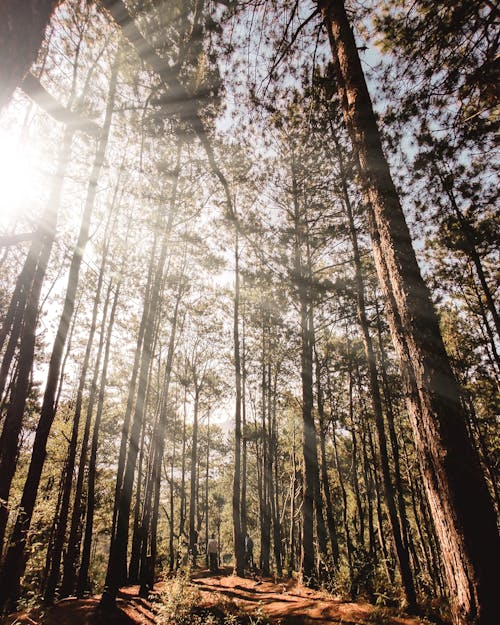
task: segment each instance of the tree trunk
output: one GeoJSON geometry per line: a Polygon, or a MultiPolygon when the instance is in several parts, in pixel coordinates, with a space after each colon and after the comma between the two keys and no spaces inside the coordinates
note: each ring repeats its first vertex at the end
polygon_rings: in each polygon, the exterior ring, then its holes
{"type": "Polygon", "coordinates": [[[456,625],[492,624],[498,621],[499,612],[495,580],[500,553],[500,543],[494,510],[478,459],[468,437],[464,415],[460,405],[459,390],[452,373],[442,340],[436,315],[426,286],[421,276],[402,209],[382,147],[376,121],[355,42],[343,2],[339,0],[319,0],[332,48],[337,87],[345,118],[357,156],[363,183],[378,275],[388,304],[388,316],[392,337],[401,362],[408,391],[408,409],[425,486],[441,548],[448,586],[453,619],[456,625]]]}
{"type": "Polygon", "coordinates": [[[233,323],[234,356],[235,378],[235,389],[236,393],[235,402],[234,467],[232,501],[232,516],[234,551],[234,573],[239,576],[244,576],[244,538],[241,525],[241,448],[242,444],[241,417],[241,407],[242,397],[240,344],[239,333],[239,312],[240,290],[238,224],[235,220],[235,249],[234,253],[235,263],[235,281],[233,323]]]}
{"type": "MultiPolygon", "coordinates": [[[[22,426],[23,416],[30,385],[30,380],[34,356],[36,327],[39,309],[40,295],[55,235],[65,173],[69,162],[73,132],[66,127],[50,197],[35,239],[29,253],[22,273],[25,280],[26,304],[20,341],[17,374],[0,439],[0,473],[2,477],[0,484],[0,500],[8,502],[10,489],[16,466],[18,439],[22,426]]],[[[8,515],[8,507],[5,503],[0,509],[0,552],[3,542],[8,515]]],[[[9,591],[3,584],[0,593],[0,607],[9,591]]],[[[15,582],[9,571],[9,582],[15,582]]],[[[44,459],[44,451],[40,447],[41,458],[44,459]]]]}
{"type": "Polygon", "coordinates": [[[323,490],[325,501],[328,532],[334,567],[338,569],[339,561],[339,550],[337,534],[337,530],[332,501],[328,471],[326,448],[326,437],[327,425],[325,421],[324,401],[323,390],[321,380],[321,368],[318,355],[315,348],[315,360],[317,400],[319,423],[319,437],[321,464],[321,485],[323,490]]]}
{"type": "Polygon", "coordinates": [[[141,520],[142,512],[141,500],[143,496],[142,488],[143,482],[148,480],[148,474],[144,479],[143,470],[145,460],[146,448],[145,438],[146,438],[147,423],[145,419],[142,424],[140,442],[140,447],[136,486],[135,492],[134,513],[131,550],[128,571],[127,580],[130,585],[138,584],[141,553],[141,549],[143,541],[143,528],[141,520]]]}
{"type": "Polygon", "coordinates": [[[36,60],[48,24],[53,12],[61,0],[33,0],[21,3],[17,0],[4,0],[0,5],[0,58],[10,60],[0,64],[0,110],[8,103],[16,87],[20,85],[25,75],[36,60]]]}
{"type": "MultiPolygon", "coordinates": [[[[179,141],[175,174],[173,180],[172,199],[170,203],[167,220],[164,226],[161,249],[149,295],[151,300],[145,302],[139,335],[143,333],[142,350],[139,367],[136,353],[133,375],[137,371],[136,364],[139,372],[138,387],[134,413],[132,420],[128,452],[124,462],[127,436],[130,420],[129,406],[133,404],[132,389],[129,397],[120,450],[121,463],[119,462],[115,492],[116,497],[110,548],[104,591],[102,595],[100,605],[105,608],[114,607],[119,586],[125,581],[126,572],[127,550],[129,534],[129,518],[141,427],[144,416],[148,375],[153,354],[153,341],[158,313],[161,285],[163,280],[168,249],[168,243],[172,229],[176,208],[175,202],[178,176],[179,176],[182,141],[179,141]]],[[[154,245],[153,248],[150,268],[151,272],[154,265],[154,245]]]]}
{"type": "MultiPolygon", "coordinates": [[[[180,277],[171,324],[171,330],[165,368],[165,376],[163,384],[163,399],[157,426],[154,436],[153,445],[154,452],[151,479],[153,489],[151,493],[152,505],[150,523],[149,527],[144,527],[143,532],[144,547],[147,546],[149,537],[150,551],[144,548],[141,563],[141,596],[146,596],[153,587],[154,583],[154,569],[156,558],[156,537],[158,520],[161,482],[161,470],[164,456],[165,434],[167,424],[170,381],[173,362],[177,328],[179,306],[184,289],[183,279],[180,277]]],[[[173,508],[171,514],[173,520],[173,508]]]]}
{"type": "Polygon", "coordinates": [[[71,523],[66,552],[64,557],[63,576],[60,592],[61,597],[65,597],[74,593],[76,589],[78,566],[80,558],[84,511],[86,504],[84,490],[87,465],[88,449],[92,420],[97,394],[97,385],[104,343],[106,318],[110,300],[111,284],[108,284],[103,309],[99,340],[86,411],[86,415],[81,445],[77,478],[76,482],[71,523]]]}
{"type": "MultiPolygon", "coordinates": [[[[50,605],[54,599],[60,573],[60,565],[66,533],[72,485],[73,481],[77,450],[78,439],[84,391],[85,387],[93,342],[97,325],[97,318],[107,254],[107,248],[105,248],[102,259],[95,293],[91,324],[82,366],[76,398],[71,437],[68,447],[68,463],[63,478],[61,507],[57,516],[53,550],[50,559],[44,595],[44,602],[50,605]]],[[[109,225],[109,220],[105,231],[107,232],[109,225]]]]}
{"type": "Polygon", "coordinates": [[[381,469],[385,504],[388,512],[392,538],[394,545],[406,603],[409,610],[414,610],[416,606],[416,596],[408,549],[403,540],[394,497],[394,490],[390,473],[389,460],[382,408],[382,402],[376,362],[366,309],[365,287],[357,234],[347,183],[345,169],[341,151],[335,136],[334,139],[339,166],[344,204],[347,217],[353,253],[355,272],[356,296],[358,321],[360,326],[367,365],[371,402],[376,428],[379,451],[379,461],[381,469]]]}
{"type": "Polygon", "coordinates": [[[104,406],[104,398],[106,385],[112,333],[120,291],[120,282],[116,287],[107,330],[106,344],[100,381],[97,406],[89,460],[87,487],[87,499],[85,531],[83,544],[81,561],[77,584],[76,594],[79,598],[83,597],[84,593],[90,586],[88,576],[89,572],[92,540],[95,500],[95,487],[97,468],[97,453],[101,419],[104,406]]]}

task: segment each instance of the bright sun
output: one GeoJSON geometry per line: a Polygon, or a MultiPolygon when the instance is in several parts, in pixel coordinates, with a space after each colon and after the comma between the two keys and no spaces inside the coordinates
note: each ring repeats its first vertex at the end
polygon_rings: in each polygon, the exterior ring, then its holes
{"type": "Polygon", "coordinates": [[[30,189],[32,168],[29,158],[19,139],[0,127],[0,230],[5,232],[13,227],[16,220],[25,210],[30,189]]]}

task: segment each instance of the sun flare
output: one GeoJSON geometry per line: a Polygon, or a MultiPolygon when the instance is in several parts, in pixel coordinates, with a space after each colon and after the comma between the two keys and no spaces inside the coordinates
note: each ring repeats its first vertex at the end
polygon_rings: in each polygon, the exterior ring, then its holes
{"type": "Polygon", "coordinates": [[[11,229],[17,220],[24,212],[32,181],[32,166],[26,145],[13,135],[4,129],[0,129],[0,228],[4,230],[11,229]]]}

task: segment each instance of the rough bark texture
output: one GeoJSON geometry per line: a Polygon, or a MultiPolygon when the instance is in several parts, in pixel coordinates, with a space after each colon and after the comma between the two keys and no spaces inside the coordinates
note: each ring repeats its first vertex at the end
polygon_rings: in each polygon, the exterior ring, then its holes
{"type": "Polygon", "coordinates": [[[500,546],[494,510],[479,463],[468,436],[463,412],[460,403],[458,386],[453,376],[440,334],[438,322],[427,288],[421,276],[402,209],[383,151],[377,125],[352,31],[342,1],[319,1],[331,42],[338,90],[345,118],[358,159],[364,187],[377,270],[386,299],[391,333],[403,370],[408,393],[407,397],[409,414],[424,482],[441,548],[454,623],[458,625],[498,623],[499,611],[495,580],[500,553],[500,546]]]}
{"type": "Polygon", "coordinates": [[[381,394],[376,360],[366,310],[366,305],[364,281],[356,228],[346,180],[345,170],[341,153],[338,144],[336,146],[339,163],[342,191],[352,245],[355,269],[355,282],[357,305],[357,314],[362,336],[369,377],[369,386],[373,413],[375,421],[379,450],[379,460],[381,469],[385,504],[387,508],[390,526],[407,606],[410,610],[414,610],[416,606],[416,595],[413,577],[411,569],[408,549],[404,542],[400,524],[397,513],[396,504],[390,471],[386,437],[384,425],[381,394]]]}

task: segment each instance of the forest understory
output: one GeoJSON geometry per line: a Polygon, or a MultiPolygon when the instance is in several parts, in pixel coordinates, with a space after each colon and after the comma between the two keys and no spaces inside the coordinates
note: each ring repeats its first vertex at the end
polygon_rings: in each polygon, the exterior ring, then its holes
{"type": "Polygon", "coordinates": [[[375,606],[369,603],[346,601],[325,592],[315,591],[289,579],[278,580],[269,578],[263,579],[256,575],[243,578],[232,575],[231,569],[227,568],[216,575],[205,569],[196,570],[190,577],[183,575],[155,584],[150,600],[140,598],[138,586],[123,587],[120,591],[115,610],[104,610],[99,606],[100,595],[83,599],[67,598],[48,608],[39,608],[10,615],[5,621],[5,625],[329,625],[433,625],[438,622],[427,618],[420,619],[408,616],[393,608],[375,606]]]}
{"type": "Polygon", "coordinates": [[[500,188],[498,170],[500,19],[495,2],[480,0],[0,0],[0,619],[54,623],[141,622],[175,625],[286,623],[417,623],[396,610],[455,625],[499,625],[500,501],[500,188]],[[215,578],[199,572],[216,556],[231,573],[215,578]],[[263,578],[243,577],[251,562],[263,578]]]}

